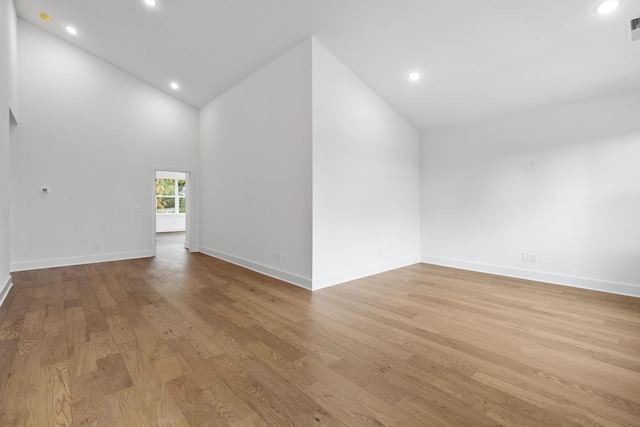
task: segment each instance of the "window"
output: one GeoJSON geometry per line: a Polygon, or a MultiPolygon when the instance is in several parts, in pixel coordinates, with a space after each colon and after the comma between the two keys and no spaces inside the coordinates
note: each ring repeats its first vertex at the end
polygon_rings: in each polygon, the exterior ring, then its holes
{"type": "Polygon", "coordinates": [[[160,214],[186,213],[186,181],[183,179],[156,179],[156,213],[160,214]]]}

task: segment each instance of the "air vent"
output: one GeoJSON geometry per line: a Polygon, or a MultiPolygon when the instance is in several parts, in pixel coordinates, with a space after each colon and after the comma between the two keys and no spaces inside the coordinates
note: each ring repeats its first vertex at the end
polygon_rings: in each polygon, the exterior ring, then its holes
{"type": "Polygon", "coordinates": [[[640,17],[636,17],[638,18],[633,18],[629,20],[629,28],[628,26],[629,34],[629,41],[632,42],[640,40],[640,17]]]}

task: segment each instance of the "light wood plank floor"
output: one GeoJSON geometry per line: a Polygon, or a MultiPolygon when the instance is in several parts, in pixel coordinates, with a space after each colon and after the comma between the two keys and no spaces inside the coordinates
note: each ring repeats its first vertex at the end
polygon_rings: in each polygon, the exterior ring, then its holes
{"type": "Polygon", "coordinates": [[[640,299],[631,298],[419,264],[313,293],[200,254],[188,254],[184,249],[167,244],[172,235],[161,238],[156,258],[15,273],[15,284],[0,311],[0,426],[383,426],[640,426],[640,299]]]}

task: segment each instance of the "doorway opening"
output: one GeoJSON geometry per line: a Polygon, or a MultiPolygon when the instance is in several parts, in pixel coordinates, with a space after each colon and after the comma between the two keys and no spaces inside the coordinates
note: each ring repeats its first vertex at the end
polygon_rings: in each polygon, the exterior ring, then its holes
{"type": "Polygon", "coordinates": [[[190,208],[192,204],[190,200],[190,172],[186,171],[158,169],[153,169],[154,198],[153,203],[153,248],[156,255],[160,253],[166,255],[171,252],[186,253],[185,249],[189,250],[190,234],[190,208]]]}

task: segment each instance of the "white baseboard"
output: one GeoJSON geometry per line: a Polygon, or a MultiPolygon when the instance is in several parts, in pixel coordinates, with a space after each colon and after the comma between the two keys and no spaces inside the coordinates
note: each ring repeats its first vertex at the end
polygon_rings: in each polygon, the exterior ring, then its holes
{"type": "Polygon", "coordinates": [[[22,271],[47,268],[86,264],[115,261],[151,257],[155,255],[152,251],[148,250],[149,251],[127,252],[75,257],[64,258],[44,260],[17,262],[11,263],[11,271],[22,271]]]}
{"type": "Polygon", "coordinates": [[[369,266],[332,275],[313,279],[313,285],[312,289],[315,291],[328,287],[369,276],[385,272],[391,270],[415,264],[420,262],[420,258],[418,255],[411,257],[392,261],[369,266]]]}
{"type": "Polygon", "coordinates": [[[431,264],[455,268],[523,279],[544,282],[554,284],[598,291],[636,297],[640,297],[640,285],[635,285],[611,282],[573,276],[512,268],[460,260],[426,256],[421,257],[423,263],[431,264]]]}
{"type": "Polygon", "coordinates": [[[257,272],[289,283],[306,289],[311,290],[311,280],[298,275],[283,271],[232,255],[209,248],[200,246],[198,251],[209,256],[223,260],[257,272]]]}
{"type": "Polygon", "coordinates": [[[10,274],[0,289],[0,305],[1,307],[10,290],[12,286],[12,277],[10,274]]]}

